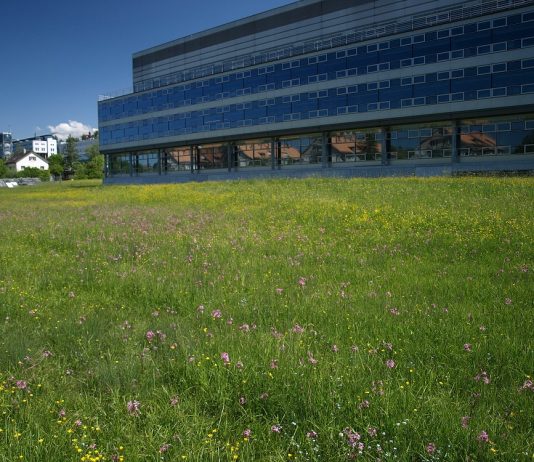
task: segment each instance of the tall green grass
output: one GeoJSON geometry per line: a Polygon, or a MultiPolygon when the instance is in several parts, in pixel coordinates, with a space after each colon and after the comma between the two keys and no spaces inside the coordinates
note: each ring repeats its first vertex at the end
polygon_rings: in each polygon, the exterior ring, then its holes
{"type": "Polygon", "coordinates": [[[531,178],[443,178],[435,179],[326,180],[322,179],[234,182],[132,187],[103,187],[95,183],[67,183],[0,191],[0,461],[28,460],[35,461],[193,461],[494,460],[530,460],[534,457],[533,312],[533,236],[534,184],[531,178]]]}

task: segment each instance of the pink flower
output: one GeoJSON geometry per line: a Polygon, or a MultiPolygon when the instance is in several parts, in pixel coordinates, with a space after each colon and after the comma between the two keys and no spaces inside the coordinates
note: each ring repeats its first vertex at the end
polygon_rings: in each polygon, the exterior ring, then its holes
{"type": "Polygon", "coordinates": [[[66,416],[66,412],[65,409],[61,409],[58,413],[58,417],[61,418],[65,417],[66,416]]]}
{"type": "Polygon", "coordinates": [[[292,327],[292,332],[295,333],[300,334],[304,332],[304,328],[299,325],[300,324],[295,324],[293,328],[292,327]]]}
{"type": "Polygon", "coordinates": [[[477,440],[481,442],[485,443],[489,442],[489,437],[488,433],[484,430],[482,430],[477,437],[477,440]]]}
{"type": "Polygon", "coordinates": [[[250,437],[252,434],[252,430],[249,428],[245,429],[242,433],[242,436],[245,438],[250,438],[250,437]]]}
{"type": "Polygon", "coordinates": [[[394,307],[389,310],[390,314],[396,316],[400,315],[400,313],[398,309],[394,307]]]}
{"type": "Polygon", "coordinates": [[[150,330],[146,332],[145,336],[148,342],[151,342],[154,338],[156,334],[152,331],[150,330]]]}
{"type": "Polygon", "coordinates": [[[19,390],[25,390],[27,387],[27,382],[23,380],[18,380],[17,382],[16,380],[16,385],[19,390]]]}
{"type": "Polygon", "coordinates": [[[220,355],[220,356],[222,360],[225,365],[228,365],[230,362],[229,354],[226,352],[222,352],[220,355]]]}
{"type": "Polygon", "coordinates": [[[222,317],[222,313],[221,310],[217,309],[212,311],[211,315],[213,319],[218,319],[222,317]]]}
{"type": "Polygon", "coordinates": [[[278,367],[278,360],[274,359],[272,359],[270,364],[270,368],[273,369],[277,369],[278,367]]]}
{"type": "Polygon", "coordinates": [[[389,358],[386,362],[386,366],[391,369],[396,367],[394,366],[396,366],[394,360],[390,359],[389,358]]]}
{"type": "Polygon", "coordinates": [[[472,345],[469,343],[465,343],[463,346],[464,350],[470,352],[472,351],[472,345]]]}
{"type": "Polygon", "coordinates": [[[271,432],[274,433],[281,433],[282,427],[280,425],[276,424],[271,426],[271,432]]]}
{"type": "Polygon", "coordinates": [[[83,422],[79,419],[78,419],[73,423],[78,427],[82,426],[83,422]]]}
{"type": "Polygon", "coordinates": [[[248,402],[247,401],[245,397],[243,396],[242,395],[239,399],[239,404],[243,406],[244,405],[248,402]]]}
{"type": "Polygon", "coordinates": [[[512,299],[510,298],[506,298],[505,300],[505,304],[507,305],[511,305],[512,303],[512,299]]]}
{"type": "Polygon", "coordinates": [[[527,379],[520,388],[519,391],[530,390],[534,392],[534,384],[532,380],[531,379],[527,379]]]}
{"type": "Polygon", "coordinates": [[[176,406],[179,402],[180,401],[179,397],[175,395],[176,396],[173,396],[170,400],[170,405],[172,406],[176,406]]]}
{"type": "Polygon", "coordinates": [[[282,288],[276,288],[276,292],[278,295],[282,294],[283,290],[282,288]]]}
{"type": "Polygon", "coordinates": [[[364,409],[369,408],[370,404],[368,400],[363,400],[358,404],[358,408],[360,409],[364,409]]]}
{"type": "Polygon", "coordinates": [[[318,361],[314,358],[312,353],[310,352],[308,352],[308,362],[313,365],[316,365],[318,361]]]}
{"type": "Polygon", "coordinates": [[[315,431],[312,430],[306,433],[307,438],[314,440],[316,439],[318,435],[317,434],[315,431]]]}
{"type": "Polygon", "coordinates": [[[166,334],[163,332],[159,330],[157,330],[156,333],[157,334],[160,341],[163,342],[166,338],[166,334]]]}
{"type": "Polygon", "coordinates": [[[52,353],[48,350],[44,350],[46,351],[43,351],[42,355],[44,358],[48,358],[52,356],[52,353]]]}
{"type": "Polygon", "coordinates": [[[127,410],[130,415],[135,416],[139,416],[140,414],[140,408],[141,404],[138,400],[134,400],[132,401],[128,401],[127,406],[127,410]]]}
{"type": "Polygon", "coordinates": [[[356,447],[361,438],[361,435],[350,428],[346,427],[343,431],[347,438],[347,442],[352,448],[356,447]]]}
{"type": "Polygon", "coordinates": [[[331,348],[332,352],[337,353],[339,351],[337,345],[335,344],[333,344],[331,348]]]}
{"type": "Polygon", "coordinates": [[[432,443],[428,443],[426,447],[426,452],[430,455],[432,455],[436,450],[436,446],[435,444],[431,442],[432,443]]]}
{"type": "Polygon", "coordinates": [[[170,447],[170,446],[171,445],[166,443],[162,445],[159,449],[159,453],[163,453],[167,452],[170,447]]]}
{"type": "Polygon", "coordinates": [[[304,287],[306,284],[306,278],[302,277],[300,277],[298,282],[299,286],[304,287]]]}
{"type": "Polygon", "coordinates": [[[247,324],[245,323],[239,326],[239,330],[242,332],[246,332],[245,333],[250,331],[250,326],[247,324]]]}
{"type": "Polygon", "coordinates": [[[376,428],[374,427],[370,427],[367,429],[367,433],[368,433],[370,437],[375,437],[377,434],[378,433],[376,428]]]}
{"type": "Polygon", "coordinates": [[[227,325],[232,325],[233,323],[233,318],[229,318],[226,322],[227,325]]]}

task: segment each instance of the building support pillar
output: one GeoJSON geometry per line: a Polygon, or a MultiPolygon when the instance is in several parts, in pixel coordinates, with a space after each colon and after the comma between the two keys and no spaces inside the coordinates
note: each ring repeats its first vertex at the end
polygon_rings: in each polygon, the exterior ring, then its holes
{"type": "Polygon", "coordinates": [[[162,149],[158,149],[158,173],[160,177],[162,174],[163,161],[162,154],[163,150],[162,149]]]}
{"type": "Polygon", "coordinates": [[[131,153],[129,153],[129,162],[130,172],[129,172],[131,177],[135,175],[133,175],[134,170],[134,166],[133,161],[134,155],[131,153]]]}

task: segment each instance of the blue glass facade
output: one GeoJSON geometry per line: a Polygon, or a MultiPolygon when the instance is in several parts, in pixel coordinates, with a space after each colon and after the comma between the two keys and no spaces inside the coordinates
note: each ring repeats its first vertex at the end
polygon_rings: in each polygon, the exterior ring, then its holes
{"type": "Polygon", "coordinates": [[[224,63],[202,68],[201,73],[211,72],[216,75],[197,77],[193,70],[136,82],[134,93],[100,101],[98,107],[101,150],[108,156],[108,175],[158,175],[211,168],[237,169],[252,166],[275,168],[286,165],[319,164],[323,167],[364,160],[384,164],[403,160],[454,159],[482,155],[530,155],[534,130],[534,2],[505,0],[485,4],[485,9],[472,7],[468,15],[464,5],[461,20],[454,19],[455,3],[441,13],[426,12],[425,23],[410,31],[388,33],[386,25],[381,37],[366,38],[367,30],[352,32],[352,41],[330,38],[325,47],[318,37],[313,50],[281,48],[284,53],[272,52],[272,60],[258,65],[242,58],[232,63],[233,70],[225,70],[224,63]],[[254,146],[262,146],[263,156],[257,157],[254,146]],[[252,151],[239,146],[253,146],[252,151]]]}

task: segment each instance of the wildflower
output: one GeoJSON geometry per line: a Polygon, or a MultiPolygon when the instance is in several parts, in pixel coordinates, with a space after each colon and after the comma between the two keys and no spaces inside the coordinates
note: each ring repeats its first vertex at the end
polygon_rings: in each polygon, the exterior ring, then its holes
{"type": "Polygon", "coordinates": [[[304,287],[306,284],[306,278],[302,277],[300,277],[298,282],[299,286],[304,287]]]}
{"type": "Polygon", "coordinates": [[[180,401],[179,397],[175,395],[176,396],[173,396],[170,400],[170,405],[172,406],[176,406],[179,402],[180,401]]]}
{"type": "Polygon", "coordinates": [[[154,338],[156,334],[152,331],[150,330],[146,332],[145,336],[148,342],[151,342],[154,338]]]}
{"type": "Polygon", "coordinates": [[[505,300],[505,304],[507,305],[511,305],[512,303],[512,299],[510,298],[506,298],[505,300]]]}
{"type": "Polygon", "coordinates": [[[138,400],[134,400],[132,401],[128,401],[127,406],[127,410],[129,414],[133,416],[137,416],[140,415],[140,408],[141,404],[138,400]]]}
{"type": "Polygon", "coordinates": [[[226,352],[222,352],[220,355],[220,356],[222,360],[225,365],[228,365],[230,362],[229,354],[226,352]]]}
{"type": "Polygon", "coordinates": [[[21,390],[25,390],[27,387],[27,382],[23,380],[20,380],[16,381],[16,387],[21,390]]]}
{"type": "Polygon", "coordinates": [[[203,314],[205,309],[204,304],[203,306],[202,304],[197,307],[197,312],[202,314],[202,312],[203,314]]]}
{"type": "Polygon", "coordinates": [[[368,433],[370,437],[375,437],[377,434],[377,429],[374,427],[370,427],[367,429],[367,433],[368,433]]]}
{"type": "Polygon", "coordinates": [[[482,371],[473,378],[477,381],[481,381],[485,384],[489,384],[490,383],[490,379],[486,371],[482,371]]]}
{"type": "Polygon", "coordinates": [[[395,368],[395,363],[393,359],[388,359],[385,364],[386,364],[387,367],[391,369],[394,368],[395,368]]]}
{"type": "Polygon", "coordinates": [[[157,334],[160,341],[163,342],[166,338],[166,334],[163,332],[159,330],[157,330],[156,333],[157,334]]]}
{"type": "Polygon", "coordinates": [[[239,360],[236,364],[236,368],[239,369],[243,369],[244,366],[242,362],[240,361],[239,360]]]}
{"type": "Polygon", "coordinates": [[[462,428],[466,429],[467,428],[469,424],[470,418],[469,416],[463,416],[461,419],[461,424],[462,428]]]}
{"type": "Polygon", "coordinates": [[[274,433],[281,433],[282,427],[280,425],[276,424],[271,426],[271,432],[274,433]]]}
{"type": "Polygon", "coordinates": [[[336,344],[333,344],[331,348],[332,352],[337,353],[339,350],[336,344]]]}
{"type": "Polygon", "coordinates": [[[75,298],[75,293],[72,291],[71,290],[68,294],[68,297],[71,298],[75,298]]]}
{"type": "Polygon", "coordinates": [[[42,355],[44,358],[48,358],[52,356],[52,353],[48,350],[44,350],[46,351],[43,351],[42,355]]]}
{"type": "Polygon", "coordinates": [[[274,359],[272,359],[270,363],[270,368],[273,369],[277,369],[278,367],[278,360],[274,359]]]}
{"type": "Polygon", "coordinates": [[[79,419],[78,419],[74,422],[75,426],[79,427],[83,425],[82,424],[83,422],[79,419]]]}
{"type": "Polygon", "coordinates": [[[426,452],[430,455],[432,455],[436,450],[436,446],[435,444],[431,442],[432,443],[428,443],[426,447],[426,452]]]}
{"type": "Polygon", "coordinates": [[[469,343],[465,343],[463,346],[464,350],[470,352],[472,351],[472,345],[469,343]]]}
{"type": "Polygon", "coordinates": [[[318,361],[314,358],[312,353],[308,351],[308,362],[313,365],[316,365],[318,361]]]}
{"type": "Polygon", "coordinates": [[[352,448],[356,447],[361,438],[361,435],[350,428],[349,429],[348,427],[343,430],[343,434],[347,437],[347,442],[352,448]]]}
{"type": "Polygon", "coordinates": [[[310,439],[315,440],[317,437],[318,436],[316,432],[312,430],[308,432],[307,431],[306,436],[310,439]]]}
{"type": "Polygon", "coordinates": [[[213,319],[220,319],[222,317],[222,313],[221,310],[217,309],[212,311],[211,315],[213,319]]]}
{"type": "Polygon", "coordinates": [[[239,399],[239,404],[242,406],[246,404],[247,402],[246,398],[243,396],[242,395],[239,399]]]}
{"type": "Polygon", "coordinates": [[[531,379],[527,379],[520,388],[519,391],[530,390],[534,392],[534,384],[532,380],[531,379]]]}
{"type": "Polygon", "coordinates": [[[267,392],[264,392],[260,394],[259,397],[261,400],[265,400],[268,399],[269,395],[267,392]]]}
{"type": "Polygon", "coordinates": [[[399,310],[395,307],[394,307],[389,310],[390,314],[396,316],[400,315],[400,314],[399,310]]]}
{"type": "Polygon", "coordinates": [[[152,312],[152,316],[155,317],[159,317],[160,313],[157,309],[156,311],[152,312]]]}
{"type": "Polygon", "coordinates": [[[283,293],[283,289],[281,288],[276,288],[276,293],[279,295],[283,293]]]}
{"type": "Polygon", "coordinates": [[[64,418],[66,416],[66,412],[65,409],[61,409],[58,413],[58,417],[60,418],[64,418]]]}
{"type": "Polygon", "coordinates": [[[304,328],[299,325],[300,324],[295,324],[292,329],[292,332],[295,333],[300,334],[304,332],[304,328]]]}
{"type": "Polygon", "coordinates": [[[233,323],[233,318],[229,318],[226,322],[227,325],[232,325],[233,323]]]}
{"type": "Polygon", "coordinates": [[[250,438],[250,437],[252,434],[252,430],[250,428],[246,428],[242,433],[242,436],[245,438],[250,438]]]}
{"type": "Polygon", "coordinates": [[[351,352],[354,353],[358,352],[359,351],[359,347],[355,345],[352,345],[351,348],[351,352]]]}
{"type": "Polygon", "coordinates": [[[489,437],[488,433],[484,430],[482,430],[477,437],[477,441],[485,443],[489,442],[489,437]]]}
{"type": "Polygon", "coordinates": [[[358,408],[361,409],[365,409],[369,408],[370,404],[368,400],[363,400],[358,404],[358,408]]]}
{"type": "Polygon", "coordinates": [[[163,453],[167,452],[170,447],[170,444],[166,443],[162,445],[159,449],[159,453],[163,453]]]}
{"type": "Polygon", "coordinates": [[[239,326],[239,330],[242,332],[249,332],[250,328],[251,327],[247,324],[245,323],[239,326]]]}

